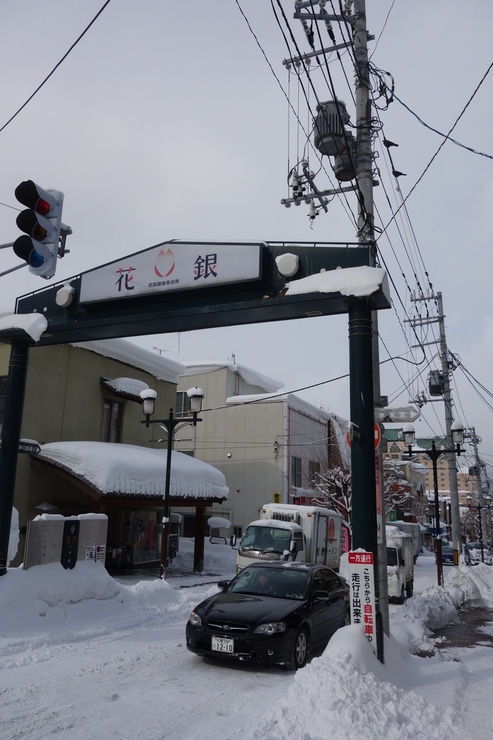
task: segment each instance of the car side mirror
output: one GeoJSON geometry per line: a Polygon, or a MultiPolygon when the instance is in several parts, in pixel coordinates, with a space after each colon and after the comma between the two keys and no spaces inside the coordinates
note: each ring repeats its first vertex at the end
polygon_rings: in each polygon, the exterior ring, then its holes
{"type": "Polygon", "coordinates": [[[227,580],[222,580],[217,583],[218,588],[222,589],[220,590],[225,590],[229,584],[231,582],[227,580]]]}
{"type": "Polygon", "coordinates": [[[234,534],[233,533],[230,537],[230,546],[233,548],[235,548],[237,541],[237,536],[234,534]]]}
{"type": "Polygon", "coordinates": [[[321,600],[326,601],[328,600],[330,595],[328,591],[324,590],[316,590],[314,594],[315,598],[321,600]]]}

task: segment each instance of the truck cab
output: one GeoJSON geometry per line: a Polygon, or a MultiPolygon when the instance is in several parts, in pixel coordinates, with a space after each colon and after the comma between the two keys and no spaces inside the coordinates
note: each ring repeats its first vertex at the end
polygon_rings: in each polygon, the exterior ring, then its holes
{"type": "MultiPolygon", "coordinates": [[[[245,531],[238,551],[236,572],[237,572],[257,559],[273,561],[274,560],[296,560],[304,550],[304,537],[302,528],[299,524],[292,522],[282,522],[277,520],[261,519],[250,523],[245,531]]],[[[303,556],[298,559],[303,560],[303,556]]]]}
{"type": "Polygon", "coordinates": [[[282,504],[265,504],[260,511],[260,519],[251,522],[246,529],[238,551],[236,570],[238,572],[255,559],[271,561],[280,560],[324,564],[338,571],[340,562],[341,522],[341,515],[329,509],[313,506],[282,504]]]}

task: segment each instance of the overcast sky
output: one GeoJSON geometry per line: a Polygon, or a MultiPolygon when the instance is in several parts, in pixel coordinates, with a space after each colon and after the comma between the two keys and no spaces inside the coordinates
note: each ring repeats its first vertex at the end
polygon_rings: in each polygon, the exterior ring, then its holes
{"type": "MultiPolygon", "coordinates": [[[[58,265],[56,281],[170,239],[205,241],[290,240],[300,242],[355,241],[356,196],[333,200],[310,227],[307,205],[287,209],[279,203],[287,194],[287,174],[303,153],[312,119],[295,75],[289,76],[281,61],[296,53],[290,32],[303,52],[310,50],[300,23],[293,18],[294,3],[283,0],[146,1],[112,0],[78,44],[19,115],[5,125],[55,67],[105,3],[101,0],[14,0],[1,3],[0,94],[1,243],[17,238],[15,187],[25,178],[65,192],[63,221],[72,227],[68,255],[58,265]],[[288,87],[292,106],[303,127],[288,112],[288,87]]],[[[476,1],[367,0],[367,26],[376,39],[368,44],[374,66],[394,76],[396,96],[430,127],[447,134],[461,115],[451,137],[488,158],[447,142],[430,165],[444,139],[420,123],[397,99],[389,107],[379,98],[381,133],[375,140],[377,178],[382,184],[374,190],[376,227],[384,230],[398,206],[420,180],[396,218],[379,239],[380,261],[389,270],[394,308],[380,313],[382,389],[393,405],[407,406],[415,394],[426,390],[427,370],[440,367],[437,345],[427,344],[423,356],[405,320],[419,306],[425,316],[427,306],[410,302],[412,291],[433,289],[442,292],[449,350],[459,356],[465,370],[491,391],[492,334],[490,213],[493,201],[493,145],[491,134],[493,70],[475,92],[492,61],[493,4],[476,1]],[[395,179],[382,136],[400,145],[389,150],[396,170],[406,174],[395,179]]],[[[234,359],[297,390],[307,401],[349,417],[348,381],[325,382],[348,372],[347,316],[341,316],[141,338],[135,341],[179,361],[234,359]]],[[[460,368],[452,374],[456,417],[483,438],[479,454],[493,465],[493,414],[460,368]]],[[[354,124],[354,76],[348,52],[327,59],[337,97],[345,101],[354,124]]],[[[2,308],[12,308],[16,297],[46,286],[47,282],[23,269],[1,278],[2,308]]],[[[444,403],[428,403],[415,427],[422,436],[444,431],[444,403]]],[[[329,75],[312,64],[310,106],[331,98],[329,75]]],[[[331,188],[334,179],[326,156],[322,168],[312,148],[307,149],[318,187],[331,188]]],[[[20,262],[9,248],[0,252],[0,272],[20,262]]],[[[418,337],[428,343],[437,337],[435,324],[418,337]]],[[[342,40],[341,29],[334,23],[337,42],[342,40]]],[[[324,45],[331,45],[322,26],[324,45]]],[[[493,400],[480,389],[490,406],[493,400]]]]}

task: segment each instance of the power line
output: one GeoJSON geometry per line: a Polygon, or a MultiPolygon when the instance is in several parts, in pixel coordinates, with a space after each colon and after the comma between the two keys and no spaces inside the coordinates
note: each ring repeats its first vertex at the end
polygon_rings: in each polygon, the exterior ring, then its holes
{"type": "Polygon", "coordinates": [[[474,91],[449,131],[446,135],[441,134],[445,138],[418,179],[413,186],[395,213],[385,227],[383,231],[385,231],[393,220],[394,221],[398,211],[403,207],[432,164],[447,141],[450,140],[450,135],[457,125],[470,104],[493,66],[493,62],[486,72],[474,91]]]}
{"type": "Polygon", "coordinates": [[[94,23],[108,5],[111,0],[107,0],[92,20],[85,29],[71,46],[65,54],[41,83],[24,103],[6,122],[0,129],[0,133],[11,123],[28,104],[45,84],[68,56],[94,23]]]}

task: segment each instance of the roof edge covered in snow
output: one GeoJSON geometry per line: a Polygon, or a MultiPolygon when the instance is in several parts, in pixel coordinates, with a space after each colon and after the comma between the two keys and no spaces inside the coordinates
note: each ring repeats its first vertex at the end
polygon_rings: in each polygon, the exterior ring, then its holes
{"type": "Polygon", "coordinates": [[[284,383],[268,377],[246,366],[226,361],[205,361],[201,362],[185,362],[185,370],[181,376],[190,376],[211,373],[220,369],[225,368],[234,373],[238,373],[246,383],[261,387],[268,393],[276,391],[284,387],[284,383]]]}
{"type": "MultiPolygon", "coordinates": [[[[125,444],[98,442],[74,442],[49,443],[41,446],[41,450],[36,459],[67,472],[94,491],[96,497],[139,498],[164,499],[167,451],[125,444]]],[[[229,491],[226,485],[224,474],[209,464],[174,450],[172,456],[170,487],[170,499],[198,501],[203,500],[220,502],[227,498],[229,491]]]]}
{"type": "Polygon", "coordinates": [[[177,384],[179,377],[185,371],[185,366],[178,362],[163,357],[151,351],[141,347],[126,339],[114,339],[91,341],[80,343],[72,343],[72,346],[84,349],[147,372],[157,379],[177,384]]]}

